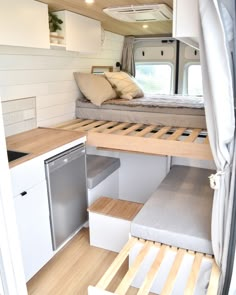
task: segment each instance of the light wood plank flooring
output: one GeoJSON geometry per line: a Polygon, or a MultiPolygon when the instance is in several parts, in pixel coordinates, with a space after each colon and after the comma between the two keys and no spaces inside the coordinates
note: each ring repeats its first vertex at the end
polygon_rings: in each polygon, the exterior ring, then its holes
{"type": "MultiPolygon", "coordinates": [[[[96,284],[117,255],[117,253],[94,247],[89,245],[89,230],[84,228],[60,251],[29,281],[27,285],[29,294],[36,295],[86,295],[88,286],[96,284]]],[[[109,291],[114,291],[118,285],[128,268],[128,263],[126,260],[124,264],[117,275],[111,283],[109,287],[109,291]]],[[[137,289],[133,288],[130,288],[127,294],[130,295],[137,294],[137,289]]]]}

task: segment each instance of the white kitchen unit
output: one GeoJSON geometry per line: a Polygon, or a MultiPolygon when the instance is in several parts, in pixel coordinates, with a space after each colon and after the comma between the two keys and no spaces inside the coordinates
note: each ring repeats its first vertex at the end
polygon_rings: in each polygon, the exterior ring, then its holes
{"type": "Polygon", "coordinates": [[[14,199],[17,223],[18,228],[24,267],[26,282],[53,256],[50,227],[47,191],[44,169],[44,163],[41,157],[38,157],[26,162],[11,169],[14,199]]]}
{"type": "Polygon", "coordinates": [[[49,36],[48,13],[48,6],[45,4],[37,1],[31,0],[0,0],[0,45],[22,46],[25,47],[46,48],[50,48],[49,36]]]}
{"type": "Polygon", "coordinates": [[[65,45],[66,49],[70,51],[75,51],[83,53],[93,53],[98,52],[101,48],[101,22],[66,10],[64,11],[54,12],[63,22],[61,26],[62,30],[58,32],[60,36],[64,37],[64,39],[58,39],[60,43],[59,45],[65,45]]]}
{"type": "Polygon", "coordinates": [[[173,3],[173,27],[172,34],[174,38],[178,39],[191,46],[198,48],[199,28],[199,16],[198,1],[196,0],[174,0],[173,3]]]}
{"type": "MultiPolygon", "coordinates": [[[[12,187],[17,223],[23,261],[25,276],[25,280],[27,281],[35,275],[53,256],[57,252],[53,251],[51,230],[50,223],[49,208],[45,169],[45,160],[77,145],[85,142],[86,138],[82,137],[78,139],[57,147],[29,160],[10,168],[12,187]]],[[[71,238],[70,236],[65,243],[71,238]]],[[[30,153],[29,149],[28,151],[23,150],[30,153]]]]}

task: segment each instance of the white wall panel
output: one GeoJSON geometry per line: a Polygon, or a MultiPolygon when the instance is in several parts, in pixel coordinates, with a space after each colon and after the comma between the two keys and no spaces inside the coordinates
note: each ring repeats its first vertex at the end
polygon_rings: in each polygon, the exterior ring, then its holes
{"type": "MultiPolygon", "coordinates": [[[[100,65],[115,66],[116,62],[120,61],[124,38],[122,36],[105,31],[105,39],[100,54],[84,54],[57,49],[41,49],[10,46],[0,46],[0,95],[2,102],[21,99],[28,97],[36,97],[37,126],[48,126],[75,118],[75,100],[81,95],[75,82],[73,72],[79,71],[84,72],[90,72],[92,66],[100,65]]],[[[12,128],[7,135],[20,132],[24,130],[24,124],[22,123],[20,128],[12,128]]]]}

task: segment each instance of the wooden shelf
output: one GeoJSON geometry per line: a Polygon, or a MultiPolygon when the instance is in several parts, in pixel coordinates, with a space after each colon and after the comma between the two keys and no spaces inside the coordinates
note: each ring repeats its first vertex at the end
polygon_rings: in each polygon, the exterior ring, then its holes
{"type": "Polygon", "coordinates": [[[82,119],[76,119],[56,126],[58,128],[69,130],[87,132],[87,143],[98,148],[110,149],[122,151],[126,151],[158,155],[166,155],[200,159],[209,160],[213,159],[208,139],[207,131],[199,128],[194,129],[186,128],[181,128],[170,126],[164,126],[141,124],[123,122],[82,119]]]}
{"type": "Polygon", "coordinates": [[[63,39],[65,38],[63,36],[55,35],[51,35],[50,33],[50,38],[63,39]]]}

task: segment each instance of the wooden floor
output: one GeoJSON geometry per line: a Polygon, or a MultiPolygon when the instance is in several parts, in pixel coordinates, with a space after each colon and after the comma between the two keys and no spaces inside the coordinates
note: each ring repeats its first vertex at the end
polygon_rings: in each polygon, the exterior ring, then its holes
{"type": "MultiPolygon", "coordinates": [[[[84,228],[59,252],[55,255],[53,259],[36,274],[27,284],[28,290],[28,294],[41,295],[87,295],[87,289],[89,285],[96,285],[107,269],[111,264],[117,255],[117,253],[94,247],[89,245],[89,230],[84,228]]],[[[128,268],[127,259],[115,278],[110,284],[109,289],[111,292],[115,290],[128,268]]],[[[137,290],[134,288],[130,288],[128,295],[137,294],[137,290]]]]}

